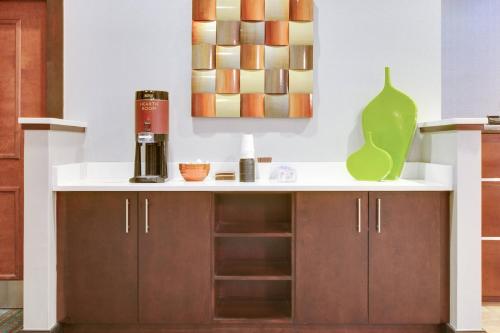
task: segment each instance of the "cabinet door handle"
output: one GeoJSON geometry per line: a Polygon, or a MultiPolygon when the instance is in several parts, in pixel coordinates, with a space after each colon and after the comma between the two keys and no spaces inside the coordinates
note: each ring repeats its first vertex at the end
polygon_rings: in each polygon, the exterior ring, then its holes
{"type": "Polygon", "coordinates": [[[147,199],[145,199],[145,233],[148,234],[149,232],[149,200],[147,199]]]}
{"type": "Polygon", "coordinates": [[[381,233],[381,222],[382,224],[381,217],[382,199],[378,198],[377,201],[377,223],[376,227],[377,233],[381,233]]]}
{"type": "Polygon", "coordinates": [[[129,200],[127,197],[125,204],[126,208],[125,206],[125,231],[127,235],[129,232],[129,200]]]}
{"type": "Polygon", "coordinates": [[[362,221],[362,209],[361,211],[362,200],[363,199],[359,198],[357,200],[357,227],[358,233],[360,233],[362,232],[361,227],[362,221]]]}

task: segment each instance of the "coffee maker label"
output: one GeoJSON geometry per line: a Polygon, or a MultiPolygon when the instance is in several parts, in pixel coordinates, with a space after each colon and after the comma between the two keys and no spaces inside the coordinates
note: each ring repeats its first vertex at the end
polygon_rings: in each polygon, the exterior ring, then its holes
{"type": "Polygon", "coordinates": [[[144,100],[136,100],[136,133],[150,132],[156,134],[169,134],[169,100],[158,100],[146,99],[144,100]]]}

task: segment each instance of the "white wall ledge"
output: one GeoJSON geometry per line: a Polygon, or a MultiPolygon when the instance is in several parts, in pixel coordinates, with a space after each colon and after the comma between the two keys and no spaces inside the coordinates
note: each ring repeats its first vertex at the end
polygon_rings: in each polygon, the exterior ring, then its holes
{"type": "Polygon", "coordinates": [[[84,129],[88,127],[86,122],[72,120],[53,118],[40,118],[26,117],[22,117],[18,119],[19,124],[24,125],[37,125],[58,126],[62,126],[75,127],[84,129]]]}
{"type": "Polygon", "coordinates": [[[448,126],[463,125],[483,125],[488,124],[488,119],[486,118],[448,118],[450,119],[445,119],[433,121],[422,122],[418,124],[419,129],[420,128],[448,126]]]}

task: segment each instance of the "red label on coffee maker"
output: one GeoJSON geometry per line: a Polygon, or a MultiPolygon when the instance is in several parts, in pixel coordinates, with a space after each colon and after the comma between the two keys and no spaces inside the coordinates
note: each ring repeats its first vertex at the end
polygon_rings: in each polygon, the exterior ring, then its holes
{"type": "Polygon", "coordinates": [[[149,132],[156,134],[169,134],[169,100],[142,99],[144,100],[136,100],[136,133],[149,132]]]}

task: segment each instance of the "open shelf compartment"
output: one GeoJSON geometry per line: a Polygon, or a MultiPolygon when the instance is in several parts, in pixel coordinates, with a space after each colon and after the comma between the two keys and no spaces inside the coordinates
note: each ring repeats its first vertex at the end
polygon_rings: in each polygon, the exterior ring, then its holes
{"type": "Polygon", "coordinates": [[[246,237],[292,237],[292,195],[289,193],[218,193],[215,198],[215,237],[229,237],[233,236],[246,237]]]}
{"type": "Polygon", "coordinates": [[[291,248],[292,246],[290,238],[244,238],[235,237],[233,238],[215,238],[215,280],[229,279],[250,280],[291,280],[292,265],[291,254],[291,248]]]}
{"type": "Polygon", "coordinates": [[[292,320],[293,250],[293,193],[217,193],[215,197],[213,280],[214,286],[214,312],[215,320],[227,322],[258,322],[287,323],[292,320]]]}
{"type": "Polygon", "coordinates": [[[291,281],[216,281],[215,319],[229,321],[262,321],[289,322],[292,318],[291,295],[291,281]]]}

